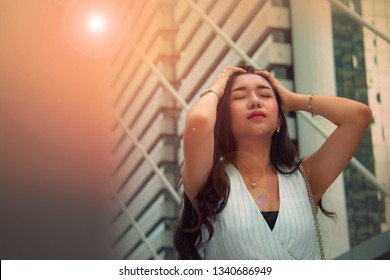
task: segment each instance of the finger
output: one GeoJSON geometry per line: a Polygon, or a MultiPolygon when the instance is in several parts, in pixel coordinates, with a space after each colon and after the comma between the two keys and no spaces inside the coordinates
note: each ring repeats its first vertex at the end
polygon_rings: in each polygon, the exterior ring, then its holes
{"type": "Polygon", "coordinates": [[[261,75],[263,75],[268,78],[271,82],[276,83],[280,82],[268,71],[266,70],[258,70],[254,72],[261,75]]]}
{"type": "Polygon", "coordinates": [[[219,78],[226,77],[226,78],[230,77],[233,73],[238,73],[236,72],[242,73],[246,72],[246,70],[240,67],[228,66],[221,70],[221,71],[218,75],[219,78]]]}
{"type": "Polygon", "coordinates": [[[230,66],[228,66],[227,69],[229,70],[226,70],[232,73],[240,72],[242,73],[246,72],[246,70],[240,67],[230,66]]]}
{"type": "Polygon", "coordinates": [[[264,75],[268,77],[273,77],[273,75],[267,70],[256,70],[255,73],[264,75]]]}

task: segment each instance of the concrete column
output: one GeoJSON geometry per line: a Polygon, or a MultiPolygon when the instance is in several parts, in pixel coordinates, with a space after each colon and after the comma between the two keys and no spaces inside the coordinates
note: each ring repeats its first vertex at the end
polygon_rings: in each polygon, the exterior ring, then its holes
{"type": "MultiPolygon", "coordinates": [[[[333,46],[331,8],[328,1],[297,0],[291,0],[290,4],[291,8],[291,26],[293,50],[293,59],[295,91],[304,94],[316,94],[333,96],[337,95],[336,88],[333,46]]],[[[343,177],[340,175],[327,192],[322,200],[326,208],[337,213],[337,223],[325,217],[321,217],[320,221],[325,244],[325,251],[328,258],[332,258],[341,254],[349,250],[349,238],[343,177]]],[[[297,120],[299,149],[301,158],[307,156],[320,147],[325,139],[309,125],[303,118],[298,116],[297,120]]],[[[330,133],[336,127],[332,124],[318,115],[315,120],[330,133]]]]}

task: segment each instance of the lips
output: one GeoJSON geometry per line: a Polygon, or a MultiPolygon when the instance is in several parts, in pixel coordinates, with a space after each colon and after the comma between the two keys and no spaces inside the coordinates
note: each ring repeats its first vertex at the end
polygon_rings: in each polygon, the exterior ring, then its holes
{"type": "Polygon", "coordinates": [[[255,112],[251,112],[248,116],[248,119],[261,119],[266,117],[265,113],[264,113],[261,111],[253,111],[255,112]]]}

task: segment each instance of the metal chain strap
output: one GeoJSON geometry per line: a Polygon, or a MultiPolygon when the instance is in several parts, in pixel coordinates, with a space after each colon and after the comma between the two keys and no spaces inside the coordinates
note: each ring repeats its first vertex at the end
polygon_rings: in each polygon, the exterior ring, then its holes
{"type": "Polygon", "coordinates": [[[317,237],[319,249],[320,251],[321,260],[325,260],[326,259],[324,249],[321,231],[318,219],[318,214],[317,216],[318,211],[317,207],[314,203],[311,187],[303,167],[301,163],[299,165],[299,169],[304,178],[306,185],[310,201],[313,214],[317,237]]]}

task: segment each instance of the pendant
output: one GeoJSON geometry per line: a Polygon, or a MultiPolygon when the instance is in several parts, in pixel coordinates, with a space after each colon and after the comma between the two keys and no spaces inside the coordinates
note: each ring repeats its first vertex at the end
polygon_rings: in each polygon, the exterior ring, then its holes
{"type": "Polygon", "coordinates": [[[252,188],[256,187],[256,182],[252,182],[252,188]]]}

